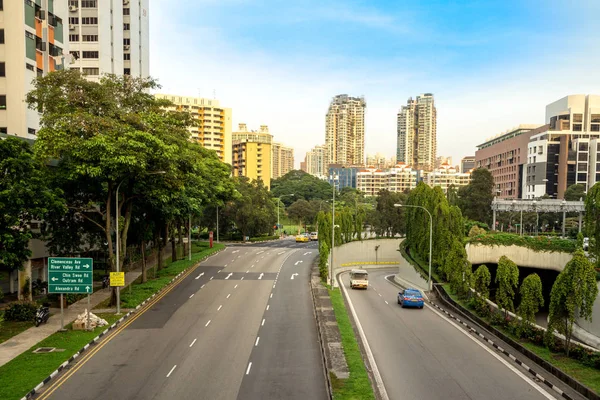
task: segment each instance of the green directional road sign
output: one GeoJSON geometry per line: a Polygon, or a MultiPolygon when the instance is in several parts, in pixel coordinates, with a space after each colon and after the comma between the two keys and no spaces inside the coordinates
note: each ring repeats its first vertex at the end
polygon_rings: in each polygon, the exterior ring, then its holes
{"type": "Polygon", "coordinates": [[[48,263],[48,288],[49,293],[93,293],[93,258],[70,258],[50,257],[48,263]]]}

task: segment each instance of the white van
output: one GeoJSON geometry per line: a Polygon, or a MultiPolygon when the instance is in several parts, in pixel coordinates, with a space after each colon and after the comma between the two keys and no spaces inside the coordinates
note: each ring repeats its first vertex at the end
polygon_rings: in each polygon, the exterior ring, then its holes
{"type": "Polygon", "coordinates": [[[365,270],[357,269],[353,269],[350,273],[350,286],[352,289],[356,288],[360,288],[367,289],[368,285],[368,272],[365,270]]]}

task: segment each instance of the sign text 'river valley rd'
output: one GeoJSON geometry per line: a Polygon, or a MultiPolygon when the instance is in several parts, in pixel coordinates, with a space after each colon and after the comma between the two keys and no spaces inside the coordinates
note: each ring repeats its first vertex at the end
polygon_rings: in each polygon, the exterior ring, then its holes
{"type": "Polygon", "coordinates": [[[48,293],[86,293],[91,294],[93,291],[93,258],[73,258],[51,257],[48,260],[48,293]]]}

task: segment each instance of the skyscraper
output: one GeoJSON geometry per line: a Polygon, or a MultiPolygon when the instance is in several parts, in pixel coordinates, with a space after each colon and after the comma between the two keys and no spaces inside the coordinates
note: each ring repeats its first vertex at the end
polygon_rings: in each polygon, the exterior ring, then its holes
{"type": "Polygon", "coordinates": [[[327,159],[328,161],[327,152],[327,148],[325,145],[315,146],[315,147],[306,153],[306,159],[305,157],[306,167],[306,172],[312,175],[319,177],[325,177],[327,174],[327,159]]]}
{"type": "Polygon", "coordinates": [[[240,123],[238,131],[232,134],[232,156],[233,176],[245,176],[252,180],[261,180],[266,187],[270,189],[270,182],[272,171],[271,161],[273,137],[270,133],[266,125],[261,125],[260,132],[248,131],[246,123],[240,123]]]}
{"type": "Polygon", "coordinates": [[[286,174],[290,171],[294,169],[294,159],[293,148],[284,145],[280,143],[273,142],[272,147],[272,170],[271,179],[276,179],[286,174]]]}
{"type": "Polygon", "coordinates": [[[430,171],[434,168],[437,148],[436,141],[436,111],[433,94],[427,93],[419,96],[415,100],[409,98],[406,106],[403,105],[397,116],[397,161],[411,165],[415,169],[421,169],[426,171],[430,171]]]}
{"type": "Polygon", "coordinates": [[[351,97],[345,94],[334,96],[331,102],[326,117],[326,128],[325,143],[328,155],[327,164],[354,165],[363,165],[365,157],[364,153],[365,139],[364,111],[366,107],[366,103],[363,97],[351,97]]]}
{"type": "Polygon", "coordinates": [[[38,111],[29,109],[25,101],[26,94],[33,88],[31,83],[36,76],[42,76],[50,72],[64,68],[68,58],[68,45],[67,41],[68,27],[66,20],[69,16],[66,1],[51,1],[47,0],[27,1],[0,1],[0,135],[9,135],[34,140],[38,131],[40,117],[38,111]]]}
{"type": "Polygon", "coordinates": [[[70,68],[79,70],[93,80],[98,80],[101,74],[107,73],[120,75],[124,74],[139,77],[149,77],[149,20],[148,14],[149,0],[68,0],[69,12],[68,31],[69,51],[73,55],[74,61],[70,68]]]}

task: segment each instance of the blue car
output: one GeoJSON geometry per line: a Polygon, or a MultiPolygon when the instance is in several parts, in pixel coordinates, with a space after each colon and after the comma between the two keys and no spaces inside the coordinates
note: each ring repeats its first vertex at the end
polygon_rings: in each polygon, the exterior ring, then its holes
{"type": "Polygon", "coordinates": [[[422,309],[424,305],[424,299],[420,291],[416,289],[409,288],[402,290],[398,293],[398,303],[403,307],[417,307],[422,309]]]}

